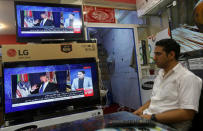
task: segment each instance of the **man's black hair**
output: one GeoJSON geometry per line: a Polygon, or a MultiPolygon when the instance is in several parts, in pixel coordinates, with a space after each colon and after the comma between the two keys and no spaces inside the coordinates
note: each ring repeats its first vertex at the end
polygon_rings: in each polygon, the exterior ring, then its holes
{"type": "Polygon", "coordinates": [[[42,12],[40,13],[42,14],[46,14],[46,12],[44,11],[42,12]]]}
{"type": "Polygon", "coordinates": [[[41,73],[40,76],[41,77],[45,76],[48,77],[46,73],[41,73]]]}
{"type": "Polygon", "coordinates": [[[79,71],[77,72],[83,72],[81,73],[85,74],[85,71],[79,71]]]}
{"type": "Polygon", "coordinates": [[[74,16],[76,15],[73,13],[69,13],[74,16]]]}
{"type": "Polygon", "coordinates": [[[175,59],[178,60],[180,53],[180,46],[175,40],[171,39],[163,39],[159,41],[157,41],[155,45],[158,46],[164,47],[163,48],[163,49],[166,53],[167,55],[172,51],[176,52],[175,53],[175,59]]]}

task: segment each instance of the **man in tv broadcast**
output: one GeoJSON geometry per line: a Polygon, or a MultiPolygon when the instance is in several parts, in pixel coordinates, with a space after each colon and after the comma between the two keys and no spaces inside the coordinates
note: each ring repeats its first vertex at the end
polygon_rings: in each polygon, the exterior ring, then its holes
{"type": "Polygon", "coordinates": [[[65,20],[64,27],[67,28],[73,28],[74,18],[75,15],[72,13],[68,15],[70,16],[66,19],[65,20]]]}
{"type": "Polygon", "coordinates": [[[46,26],[54,26],[54,24],[52,20],[48,19],[48,17],[46,13],[47,12],[42,12],[40,16],[41,16],[42,19],[40,21],[39,19],[35,20],[35,26],[41,26],[39,27],[46,26]]]}
{"type": "Polygon", "coordinates": [[[40,78],[41,84],[40,85],[34,84],[36,85],[32,86],[30,93],[33,94],[39,94],[37,93],[41,94],[49,92],[58,92],[58,89],[57,84],[50,82],[47,75],[45,74],[41,75],[40,78]]]}
{"type": "Polygon", "coordinates": [[[92,80],[91,78],[85,76],[85,71],[78,71],[77,75],[78,77],[79,78],[75,78],[73,81],[71,88],[72,91],[82,90],[85,89],[83,90],[88,89],[93,89],[92,80]]]}

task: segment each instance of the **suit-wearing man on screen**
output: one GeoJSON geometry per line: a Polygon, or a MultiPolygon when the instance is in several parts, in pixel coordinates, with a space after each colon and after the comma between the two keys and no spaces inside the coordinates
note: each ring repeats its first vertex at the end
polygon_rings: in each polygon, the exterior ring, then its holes
{"type": "Polygon", "coordinates": [[[88,89],[93,89],[92,83],[92,79],[88,77],[85,76],[85,71],[79,71],[77,75],[78,77],[79,78],[75,78],[73,81],[71,88],[72,91],[75,91],[85,89],[83,90],[88,89]]]}
{"type": "Polygon", "coordinates": [[[40,19],[35,20],[35,26],[41,26],[39,27],[48,26],[54,26],[53,21],[49,19],[48,18],[47,14],[44,12],[45,13],[41,13],[41,18],[43,19],[39,20],[40,19]]]}
{"type": "Polygon", "coordinates": [[[45,75],[41,75],[40,78],[41,84],[40,85],[34,84],[36,85],[32,86],[31,90],[31,94],[38,94],[36,93],[42,94],[48,92],[57,92],[58,90],[57,84],[49,82],[49,80],[47,76],[45,75]]]}

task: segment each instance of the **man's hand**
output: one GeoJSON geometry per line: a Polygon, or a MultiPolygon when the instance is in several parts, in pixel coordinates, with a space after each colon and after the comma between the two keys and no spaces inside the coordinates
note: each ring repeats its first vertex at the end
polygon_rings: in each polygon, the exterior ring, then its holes
{"type": "Polygon", "coordinates": [[[140,115],[140,117],[150,120],[151,119],[151,115],[140,115]]]}
{"type": "Polygon", "coordinates": [[[39,19],[37,19],[33,22],[36,24],[40,23],[39,19]]]}
{"type": "Polygon", "coordinates": [[[134,112],[132,113],[139,116],[143,114],[143,110],[140,108],[134,112]]]}
{"type": "Polygon", "coordinates": [[[36,90],[38,88],[37,85],[38,84],[36,84],[32,86],[32,90],[36,90]]]}

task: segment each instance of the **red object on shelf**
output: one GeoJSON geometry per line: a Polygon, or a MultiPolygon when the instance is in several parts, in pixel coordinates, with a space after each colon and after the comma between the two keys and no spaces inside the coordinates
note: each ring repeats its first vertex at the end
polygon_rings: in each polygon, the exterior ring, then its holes
{"type": "Polygon", "coordinates": [[[154,69],[150,69],[150,71],[149,69],[150,75],[154,75],[154,71],[155,73],[154,69]]]}
{"type": "Polygon", "coordinates": [[[84,21],[86,22],[101,23],[114,23],[116,22],[115,17],[115,12],[113,8],[104,8],[100,7],[88,6],[84,6],[83,11],[85,13],[84,16],[84,21]]]}

